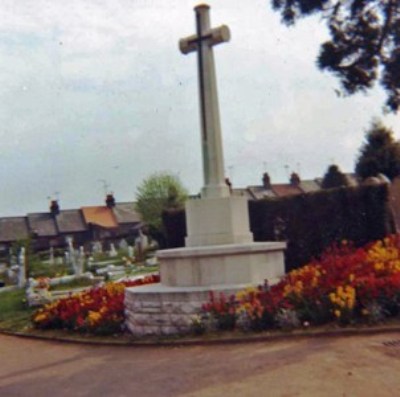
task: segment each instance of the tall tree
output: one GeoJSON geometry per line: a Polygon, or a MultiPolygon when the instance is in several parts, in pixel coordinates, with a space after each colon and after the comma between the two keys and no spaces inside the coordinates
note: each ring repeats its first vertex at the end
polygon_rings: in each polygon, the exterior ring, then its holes
{"type": "Polygon", "coordinates": [[[320,68],[330,71],[340,79],[345,94],[349,94],[370,89],[377,80],[387,92],[386,106],[388,110],[395,112],[399,109],[400,103],[400,0],[272,0],[273,8],[281,12],[283,22],[288,25],[292,25],[301,17],[318,13],[324,16],[332,39],[322,44],[317,64],[320,68]]]}
{"type": "Polygon", "coordinates": [[[172,208],[178,208],[183,206],[188,196],[187,191],[176,176],[166,173],[156,173],[143,180],[137,190],[136,198],[137,196],[136,209],[141,214],[142,219],[149,228],[150,233],[159,243],[162,247],[164,245],[165,233],[162,221],[162,212],[167,209],[172,208]]]}
{"type": "Polygon", "coordinates": [[[338,166],[333,164],[334,165],[329,166],[329,167],[323,178],[321,186],[324,190],[325,189],[348,186],[349,182],[345,174],[340,170],[338,166]]]}
{"type": "Polygon", "coordinates": [[[363,179],[382,173],[391,180],[400,174],[400,143],[396,141],[393,135],[393,131],[389,128],[385,127],[380,121],[376,120],[372,122],[370,129],[366,133],[366,141],[362,147],[361,147],[359,156],[356,162],[356,166],[355,170],[357,175],[363,179]]]}

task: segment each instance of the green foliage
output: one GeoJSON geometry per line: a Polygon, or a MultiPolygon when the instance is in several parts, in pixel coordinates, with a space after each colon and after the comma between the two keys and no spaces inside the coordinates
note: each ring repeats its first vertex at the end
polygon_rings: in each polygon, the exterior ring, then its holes
{"type": "MultiPolygon", "coordinates": [[[[388,192],[387,185],[382,184],[377,186],[368,186],[337,188],[299,195],[253,201],[249,201],[249,208],[250,228],[255,241],[287,241],[287,248],[285,252],[285,262],[287,271],[300,266],[319,256],[326,248],[336,242],[347,240],[353,241],[358,246],[383,237],[393,232],[390,220],[390,212],[388,206],[388,192]]],[[[167,217],[176,219],[169,219],[167,224],[176,226],[167,230],[173,233],[174,241],[184,241],[184,211],[166,212],[167,217]]]]}
{"type": "Polygon", "coordinates": [[[143,181],[137,190],[137,198],[136,209],[141,215],[144,222],[149,226],[151,234],[158,240],[162,239],[164,233],[162,221],[162,214],[164,210],[175,208],[182,208],[189,194],[176,176],[166,173],[155,173],[143,181]]]}
{"type": "Polygon", "coordinates": [[[283,22],[288,25],[294,24],[299,18],[313,14],[322,14],[330,32],[330,40],[322,44],[318,62],[320,68],[331,72],[339,78],[345,93],[350,94],[361,91],[365,91],[373,87],[375,81],[379,81],[387,93],[386,105],[389,110],[396,112],[400,105],[400,55],[399,51],[400,39],[399,29],[400,23],[400,2],[396,0],[350,0],[346,1],[338,0],[272,0],[273,8],[281,12],[283,22]]]}
{"type": "Polygon", "coordinates": [[[29,309],[25,301],[25,290],[21,289],[17,289],[12,291],[0,292],[0,329],[8,330],[13,331],[19,331],[30,324],[30,317],[34,309],[29,309]]]}
{"type": "Polygon", "coordinates": [[[385,175],[391,180],[400,174],[400,143],[395,140],[392,130],[386,127],[379,121],[376,120],[372,122],[370,129],[366,133],[366,141],[360,150],[360,154],[357,160],[355,172],[363,179],[373,176],[376,176],[380,173],[385,175]]]}
{"type": "Polygon", "coordinates": [[[340,187],[344,187],[349,185],[346,175],[342,173],[337,165],[331,165],[324,176],[322,183],[322,188],[325,189],[340,187]]]}

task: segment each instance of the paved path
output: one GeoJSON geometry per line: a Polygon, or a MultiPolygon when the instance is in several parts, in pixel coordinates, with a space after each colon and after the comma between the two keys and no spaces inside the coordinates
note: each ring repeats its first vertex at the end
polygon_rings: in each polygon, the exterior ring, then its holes
{"type": "Polygon", "coordinates": [[[329,396],[340,397],[400,397],[400,333],[336,338],[316,338],[234,345],[177,347],[128,347],[90,346],[33,340],[0,335],[0,397],[44,397],[48,396],[67,397],[93,396],[132,397],[232,397],[256,396],[261,397],[329,396]],[[384,342],[399,341],[392,346],[385,346],[384,342]]]}

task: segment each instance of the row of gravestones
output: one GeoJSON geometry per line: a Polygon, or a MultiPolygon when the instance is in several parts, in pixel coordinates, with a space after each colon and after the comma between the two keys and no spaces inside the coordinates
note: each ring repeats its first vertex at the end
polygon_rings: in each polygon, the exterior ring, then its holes
{"type": "MultiPolygon", "coordinates": [[[[78,277],[82,276],[85,263],[87,256],[82,245],[77,251],[73,246],[73,241],[72,237],[67,237],[67,249],[63,258],[58,258],[54,257],[54,250],[50,247],[50,254],[48,262],[51,266],[52,264],[65,263],[73,268],[74,276],[78,277]]],[[[7,273],[7,277],[12,283],[20,288],[26,287],[27,282],[25,265],[26,261],[25,254],[25,249],[23,246],[16,256],[10,251],[10,266],[3,269],[7,273]]],[[[126,252],[130,262],[134,262],[135,256],[134,257],[135,250],[141,257],[149,246],[148,237],[140,233],[138,237],[135,241],[135,247],[131,246],[123,239],[118,243],[119,249],[126,252]]],[[[103,253],[103,247],[101,242],[97,241],[92,244],[91,254],[103,253]]],[[[111,243],[108,255],[110,259],[118,257],[118,253],[113,243],[111,243]]],[[[115,276],[119,271],[122,275],[122,268],[115,267],[112,263],[108,264],[113,267],[106,270],[114,273],[115,276]]],[[[150,259],[148,265],[156,264],[156,259],[150,259]]],[[[4,287],[4,283],[0,283],[0,287],[4,287]]],[[[95,264],[92,259],[92,265],[95,264]]],[[[89,260],[93,257],[89,256],[89,260]]]]}

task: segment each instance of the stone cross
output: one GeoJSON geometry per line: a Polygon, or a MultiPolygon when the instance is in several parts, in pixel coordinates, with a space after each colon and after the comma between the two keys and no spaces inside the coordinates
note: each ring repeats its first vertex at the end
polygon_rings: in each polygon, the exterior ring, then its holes
{"type": "Polygon", "coordinates": [[[224,25],[212,29],[210,26],[209,6],[204,4],[195,7],[196,21],[196,34],[180,40],[179,45],[180,51],[185,54],[196,51],[198,58],[198,73],[202,138],[203,171],[204,177],[204,186],[202,192],[202,197],[207,198],[211,198],[226,197],[230,195],[229,187],[225,183],[223,154],[216,79],[213,51],[213,46],[230,40],[230,32],[228,27],[224,25]]]}

